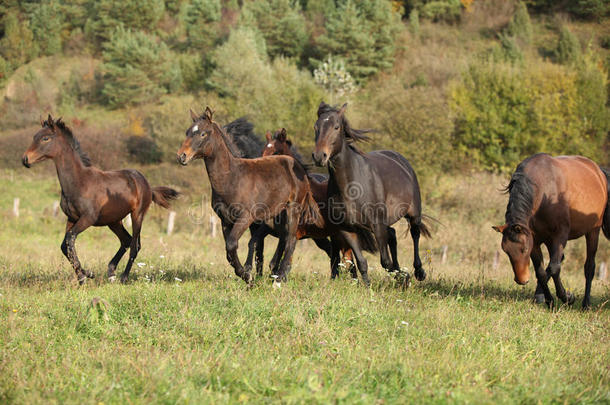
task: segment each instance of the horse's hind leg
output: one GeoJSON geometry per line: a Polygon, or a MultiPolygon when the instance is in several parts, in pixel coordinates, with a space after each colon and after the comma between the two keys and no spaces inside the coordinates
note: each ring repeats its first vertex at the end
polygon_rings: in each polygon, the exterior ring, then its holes
{"type": "Polygon", "coordinates": [[[590,298],[591,286],[595,271],[595,258],[598,246],[599,236],[600,229],[598,227],[585,235],[587,252],[584,270],[586,281],[585,290],[585,294],[582,303],[582,308],[587,310],[590,306],[590,298]]]}
{"type": "Polygon", "coordinates": [[[245,264],[245,268],[246,272],[250,272],[252,268],[252,264],[254,253],[256,251],[256,268],[258,276],[262,276],[264,243],[264,239],[270,232],[269,228],[264,224],[256,224],[254,223],[249,226],[251,237],[248,246],[248,255],[245,264]]]}
{"type": "Polygon", "coordinates": [[[376,240],[380,255],[381,263],[382,267],[388,271],[392,270],[392,262],[389,254],[388,253],[388,241],[389,237],[388,234],[388,226],[379,223],[373,225],[373,233],[376,240]]]}
{"type": "Polygon", "coordinates": [[[415,224],[416,223],[411,222],[410,233],[413,240],[414,256],[414,260],[413,264],[414,270],[414,275],[418,281],[422,281],[426,279],[426,274],[423,268],[419,253],[419,243],[421,232],[419,223],[415,224]]]}
{"type": "Polygon", "coordinates": [[[69,221],[67,223],[65,236],[61,246],[61,249],[63,253],[71,263],[75,271],[79,284],[83,284],[86,278],[93,278],[94,276],[92,273],[82,268],[81,264],[76,253],[75,246],[75,242],[77,235],[93,224],[94,221],[82,216],[78,221],[74,223],[69,221]]]}
{"type": "Polygon", "coordinates": [[[115,280],[115,271],[118,264],[125,253],[127,249],[131,245],[132,238],[128,231],[124,227],[121,221],[108,225],[108,226],[113,233],[119,238],[121,245],[116,253],[109,263],[108,266],[108,278],[111,282],[115,280]]]}
{"type": "Polygon", "coordinates": [[[392,261],[392,270],[400,271],[400,266],[398,262],[397,251],[397,241],[395,229],[391,227],[387,227],[388,235],[388,245],[392,261]]]}
{"type": "Polygon", "coordinates": [[[134,261],[141,247],[140,239],[140,235],[144,214],[145,213],[139,213],[131,212],[132,222],[132,237],[130,245],[130,249],[129,258],[126,266],[124,271],[121,275],[120,282],[125,284],[128,280],[130,271],[134,261]]]}
{"type": "Polygon", "coordinates": [[[361,251],[358,239],[356,235],[350,232],[342,231],[341,234],[344,239],[351,249],[356,261],[357,266],[361,276],[363,282],[365,286],[370,287],[370,281],[368,275],[368,265],[366,260],[361,251]]]}
{"type": "Polygon", "coordinates": [[[346,248],[341,249],[343,260],[346,265],[347,269],[350,273],[353,279],[357,279],[358,275],[356,266],[355,261],[352,250],[348,247],[344,247],[346,248]]]}

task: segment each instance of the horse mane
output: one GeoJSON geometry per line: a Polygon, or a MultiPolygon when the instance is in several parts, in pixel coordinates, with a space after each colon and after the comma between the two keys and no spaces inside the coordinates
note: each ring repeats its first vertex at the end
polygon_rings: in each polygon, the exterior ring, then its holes
{"type": "Polygon", "coordinates": [[[508,185],[503,191],[509,194],[509,199],[505,216],[505,222],[510,225],[516,224],[523,225],[529,228],[528,222],[532,212],[534,199],[534,183],[523,171],[523,167],[521,163],[514,172],[508,185]]]}
{"type": "Polygon", "coordinates": [[[254,125],[245,118],[247,117],[241,117],[222,127],[230,138],[231,137],[235,145],[240,153],[240,157],[247,158],[253,158],[260,157],[265,144],[253,131],[254,125]]]}
{"type": "MultiPolygon", "coordinates": [[[[210,120],[213,127],[217,129],[227,147],[232,155],[237,158],[241,158],[242,156],[241,152],[235,144],[233,140],[232,136],[228,135],[223,128],[219,124],[212,120],[210,120]]],[[[200,118],[206,120],[205,114],[200,118]]]]}
{"type": "Polygon", "coordinates": [[[91,161],[88,155],[82,150],[79,142],[73,134],[71,130],[62,120],[62,118],[60,118],[55,121],[51,123],[47,120],[42,122],[43,127],[51,128],[56,127],[63,133],[72,149],[76,152],[84,166],[91,167],[91,161]]]}
{"type": "MultiPolygon", "coordinates": [[[[350,124],[344,114],[342,116],[342,123],[343,129],[347,139],[348,145],[351,149],[360,154],[365,154],[352,144],[355,142],[367,142],[372,139],[366,134],[378,131],[374,129],[354,129],[350,124]]],[[[335,113],[339,113],[340,109],[334,106],[324,103],[319,106],[318,112],[318,116],[322,115],[322,114],[331,112],[335,113]]]]}

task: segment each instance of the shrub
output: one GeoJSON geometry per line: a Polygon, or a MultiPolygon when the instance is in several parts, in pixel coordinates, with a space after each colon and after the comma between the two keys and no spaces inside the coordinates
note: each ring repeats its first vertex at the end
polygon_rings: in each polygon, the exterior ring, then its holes
{"type": "Polygon", "coordinates": [[[579,79],[579,74],[568,68],[545,62],[524,67],[488,62],[478,62],[472,64],[461,80],[452,84],[450,95],[450,104],[455,120],[455,140],[457,148],[472,159],[480,167],[496,170],[506,170],[528,155],[538,152],[581,154],[596,159],[601,158],[602,148],[608,124],[601,119],[607,113],[605,109],[605,87],[599,86],[603,94],[593,94],[585,89],[600,80],[593,71],[579,79]]]}
{"type": "Polygon", "coordinates": [[[461,12],[461,5],[460,0],[444,0],[442,1],[432,1],[425,4],[421,7],[421,16],[437,22],[441,21],[449,23],[455,23],[460,20],[461,12]]]}
{"type": "Polygon", "coordinates": [[[154,140],[148,137],[132,135],[126,139],[126,147],[130,157],[134,158],[138,163],[145,164],[157,163],[161,162],[162,154],[154,140]]]}
{"type": "Polygon", "coordinates": [[[52,2],[37,4],[30,14],[30,21],[34,40],[37,44],[41,54],[46,55],[53,55],[62,51],[62,42],[61,33],[63,21],[63,17],[60,11],[59,4],[55,1],[50,1],[52,2]]]}
{"type": "Polygon", "coordinates": [[[532,39],[533,34],[533,30],[527,7],[523,2],[519,1],[517,4],[515,12],[507,28],[508,33],[512,36],[516,37],[520,40],[525,43],[530,43],[532,39]]]}
{"type": "Polygon", "coordinates": [[[5,84],[8,79],[8,78],[12,71],[10,63],[5,59],[1,56],[0,57],[0,89],[5,84]]]}
{"type": "Polygon", "coordinates": [[[409,23],[410,29],[413,35],[417,37],[419,36],[420,27],[419,18],[419,13],[417,10],[413,10],[409,15],[409,23]]]}
{"type": "Polygon", "coordinates": [[[113,108],[131,104],[138,104],[154,100],[172,88],[179,79],[176,66],[172,64],[170,52],[165,44],[157,42],[155,38],[140,31],[133,31],[119,27],[113,33],[109,41],[104,44],[102,72],[103,72],[103,83],[102,94],[106,103],[113,108]]]}
{"type": "Polygon", "coordinates": [[[38,49],[37,45],[34,41],[32,32],[27,21],[20,21],[15,12],[10,12],[3,16],[4,35],[0,40],[0,56],[2,56],[15,68],[28,62],[38,55],[38,49]]]}
{"type": "Polygon", "coordinates": [[[263,0],[261,1],[249,1],[244,4],[240,18],[243,25],[257,28],[262,34],[266,42],[268,54],[272,57],[282,56],[293,57],[300,57],[308,38],[308,34],[305,25],[305,20],[301,12],[301,8],[298,2],[294,0],[263,0]]]}
{"type": "Polygon", "coordinates": [[[565,26],[561,28],[556,50],[556,57],[557,61],[564,64],[573,63],[577,62],[581,55],[581,46],[577,37],[565,26]]]}

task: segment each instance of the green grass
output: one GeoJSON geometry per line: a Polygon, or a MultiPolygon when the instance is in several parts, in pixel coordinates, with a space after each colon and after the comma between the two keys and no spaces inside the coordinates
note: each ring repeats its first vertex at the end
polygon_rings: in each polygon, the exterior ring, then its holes
{"type": "MultiPolygon", "coordinates": [[[[177,232],[170,236],[163,234],[166,212],[154,207],[144,224],[142,248],[128,285],[108,284],[104,267],[119,245],[107,229],[89,229],[76,241],[80,259],[97,278],[78,288],[73,272],[58,248],[63,236],[63,218],[50,216],[49,210],[59,191],[55,178],[36,178],[29,172],[1,173],[0,217],[3,221],[0,236],[0,403],[211,403],[242,402],[329,403],[610,403],[609,282],[594,280],[591,312],[578,309],[584,288],[581,243],[571,244],[562,273],[566,285],[577,294],[577,305],[552,311],[531,303],[534,285],[520,287],[513,283],[508,260],[502,254],[497,270],[491,264],[500,239],[489,227],[505,207],[505,197],[496,192],[500,178],[483,175],[435,182],[427,211],[444,222],[422,246],[429,279],[400,290],[381,269],[377,258],[368,255],[373,285],[370,291],[352,282],[346,274],[336,281],[329,280],[328,263],[311,242],[299,242],[290,279],[280,290],[272,289],[266,277],[248,291],[226,262],[222,240],[210,238],[206,226],[193,223],[187,212],[203,198],[189,195],[176,205],[178,216],[177,232]],[[11,217],[12,197],[20,196],[22,209],[20,219],[11,217]],[[448,261],[441,265],[438,254],[443,244],[450,245],[448,261]],[[107,307],[90,306],[95,297],[105,300],[107,307]]],[[[405,237],[399,241],[401,263],[412,261],[411,240],[405,237]]],[[[598,261],[608,260],[608,240],[601,241],[598,261]]],[[[270,258],[275,243],[268,240],[265,257],[270,258]]],[[[196,189],[208,190],[204,180],[196,189]]],[[[244,238],[239,251],[244,258],[244,238]]]]}

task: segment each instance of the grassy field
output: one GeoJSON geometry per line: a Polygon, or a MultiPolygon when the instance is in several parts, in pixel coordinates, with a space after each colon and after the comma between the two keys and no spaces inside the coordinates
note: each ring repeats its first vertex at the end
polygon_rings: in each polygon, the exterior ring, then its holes
{"type": "MultiPolygon", "coordinates": [[[[424,210],[444,224],[436,227],[433,239],[421,243],[429,278],[402,291],[379,267],[378,258],[368,255],[373,288],[367,290],[345,275],[331,283],[327,261],[311,242],[299,242],[290,279],[280,290],[272,289],[267,277],[248,291],[226,262],[222,238],[211,239],[207,225],[209,186],[204,176],[187,189],[175,208],[178,213],[176,232],[168,237],[164,231],[167,212],[153,207],[144,224],[142,248],[128,285],[108,284],[105,275],[106,264],[119,245],[108,229],[89,229],[76,241],[81,261],[97,275],[83,287],[78,287],[73,272],[59,250],[65,219],[50,214],[60,189],[48,162],[31,170],[6,170],[0,174],[0,219],[0,403],[232,403],[236,402],[331,403],[610,403],[610,283],[594,280],[591,311],[582,312],[584,247],[582,241],[570,244],[562,273],[565,283],[577,296],[577,305],[552,310],[532,304],[533,283],[521,288],[514,283],[507,258],[502,253],[497,269],[492,264],[500,239],[489,227],[502,220],[507,197],[497,191],[506,181],[505,177],[474,174],[461,178],[425,179],[424,210]],[[21,198],[20,218],[11,216],[14,197],[21,198]],[[449,246],[446,263],[439,262],[443,245],[449,246]]],[[[145,170],[154,185],[167,183],[177,169],[172,165],[145,170]]],[[[411,239],[399,239],[401,263],[408,268],[412,260],[411,239]]],[[[610,243],[602,239],[597,261],[610,260],[610,243]]],[[[202,167],[194,164],[188,173],[200,175],[202,167]]],[[[267,242],[266,257],[270,258],[275,242],[267,242]]]]}

